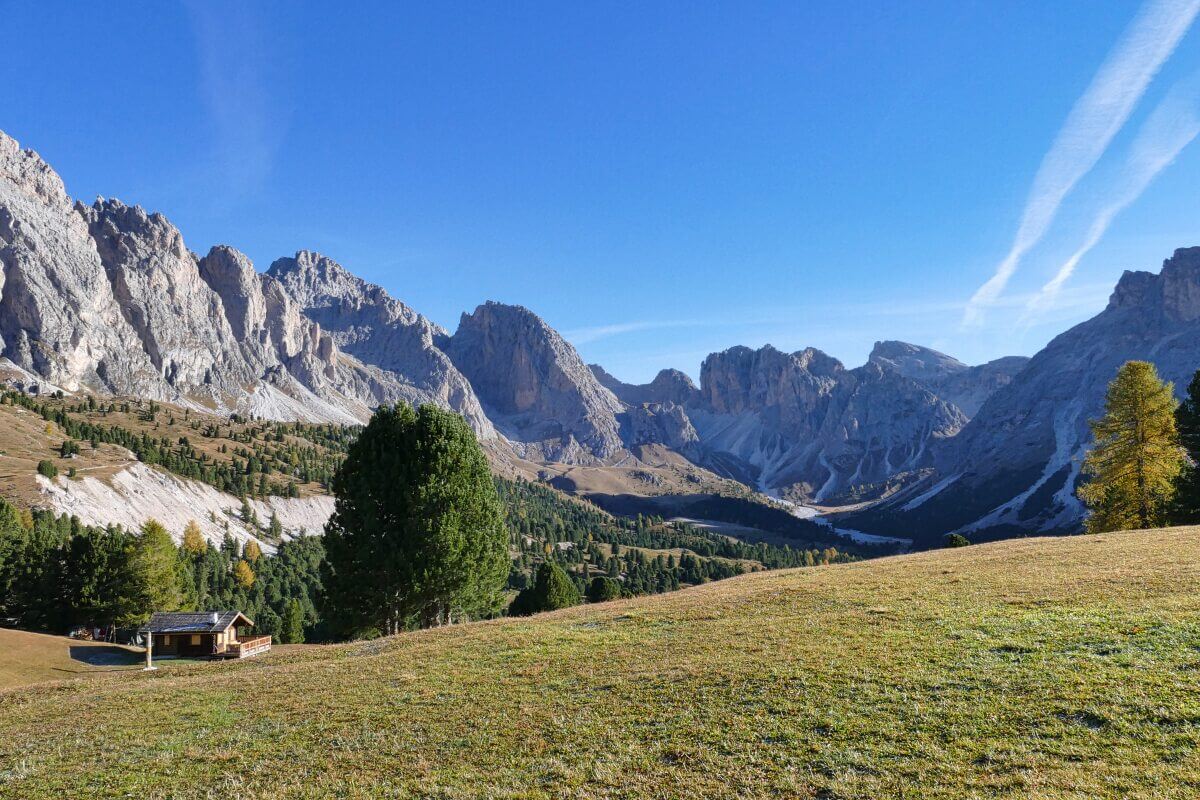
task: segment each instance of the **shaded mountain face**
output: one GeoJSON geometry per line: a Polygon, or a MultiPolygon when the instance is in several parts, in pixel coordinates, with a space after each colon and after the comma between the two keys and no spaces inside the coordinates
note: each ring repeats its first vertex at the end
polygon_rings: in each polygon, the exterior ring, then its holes
{"type": "Polygon", "coordinates": [[[836,360],[812,348],[786,355],[768,346],[756,351],[739,347],[708,357],[702,370],[701,404],[689,410],[703,446],[726,457],[734,457],[747,465],[757,485],[764,490],[781,490],[818,500],[825,500],[857,487],[879,483],[895,475],[931,466],[934,446],[957,433],[967,419],[961,410],[890,364],[873,360],[851,371],[836,360]]]}
{"type": "Polygon", "coordinates": [[[868,360],[927,387],[948,403],[955,405],[968,417],[973,416],[990,395],[1009,382],[1022,369],[1029,359],[1025,357],[1006,357],[976,366],[968,366],[948,355],[916,345],[895,341],[876,342],[868,360]]]}
{"type": "Polygon", "coordinates": [[[624,451],[617,416],[624,408],[614,394],[600,383],[572,346],[538,316],[523,307],[488,302],[469,314],[463,314],[458,329],[450,339],[447,352],[455,366],[466,376],[483,403],[486,413],[523,458],[576,463],[587,461],[589,457],[608,459],[624,451]]]}
{"type": "Polygon", "coordinates": [[[637,385],[622,382],[604,370],[600,365],[592,364],[589,368],[600,384],[611,391],[622,402],[629,406],[638,406],[644,403],[673,403],[677,405],[685,405],[694,403],[699,399],[700,393],[693,380],[679,369],[662,369],[649,384],[637,385]]]}
{"type": "Polygon", "coordinates": [[[1104,312],[1056,337],[1004,386],[991,395],[963,431],[938,454],[936,475],[866,517],[871,524],[914,531],[933,544],[946,532],[960,531],[981,539],[1016,533],[1076,529],[1084,512],[1074,493],[1083,457],[1091,438],[1087,420],[1101,416],[1107,385],[1126,360],[1146,360],[1154,363],[1163,379],[1173,381],[1180,396],[1200,362],[1200,248],[1180,249],[1164,262],[1161,273],[1125,272],[1104,312]]]}

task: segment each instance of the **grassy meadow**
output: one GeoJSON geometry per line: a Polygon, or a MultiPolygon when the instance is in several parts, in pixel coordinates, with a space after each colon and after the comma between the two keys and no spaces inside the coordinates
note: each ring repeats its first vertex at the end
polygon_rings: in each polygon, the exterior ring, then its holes
{"type": "Polygon", "coordinates": [[[536,617],[458,626],[345,645],[303,648],[242,662],[184,665],[155,673],[104,674],[0,691],[0,797],[285,797],[591,798],[760,797],[865,798],[1162,798],[1200,795],[1200,528],[1014,541],[801,570],[758,573],[665,595],[577,608],[536,617]]]}

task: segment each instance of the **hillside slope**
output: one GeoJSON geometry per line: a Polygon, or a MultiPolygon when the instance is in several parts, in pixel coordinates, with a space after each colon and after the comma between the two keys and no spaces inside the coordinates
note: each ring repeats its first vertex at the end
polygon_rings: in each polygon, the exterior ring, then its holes
{"type": "Polygon", "coordinates": [[[237,791],[242,797],[717,797],[1161,797],[1194,795],[1200,788],[1200,683],[1200,528],[1061,539],[1029,539],[813,569],[755,574],[651,599],[624,601],[525,619],[467,625],[232,664],[197,665],[148,676],[123,674],[0,694],[0,797],[125,796],[204,796],[237,791]]]}
{"type": "Polygon", "coordinates": [[[89,641],[77,641],[64,637],[0,628],[0,689],[4,689],[70,678],[79,675],[89,675],[108,670],[139,670],[142,663],[142,653],[140,649],[89,641]]]}

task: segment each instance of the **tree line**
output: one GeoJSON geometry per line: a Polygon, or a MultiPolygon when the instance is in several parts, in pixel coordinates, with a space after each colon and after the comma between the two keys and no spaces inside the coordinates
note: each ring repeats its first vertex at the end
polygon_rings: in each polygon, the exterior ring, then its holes
{"type": "Polygon", "coordinates": [[[306,537],[281,543],[273,554],[265,555],[254,540],[241,545],[227,536],[219,546],[205,540],[196,522],[188,523],[179,545],[162,524],[149,519],[137,533],[118,526],[101,527],[84,525],[76,518],[40,510],[22,511],[0,499],[0,617],[23,629],[65,632],[74,628],[132,628],[146,621],[153,611],[240,609],[256,622],[256,630],[288,643],[326,636],[319,623],[320,578],[319,567],[324,555],[320,538],[306,537]]]}
{"type": "MultiPolygon", "coordinates": [[[[9,505],[0,533],[0,614],[27,628],[61,631],[75,625],[134,625],[155,610],[237,608],[255,620],[260,631],[278,636],[325,640],[384,634],[404,629],[500,615],[532,613],[586,600],[597,601],[669,591],[758,569],[834,563],[856,558],[833,547],[796,547],[735,541],[715,533],[655,517],[618,518],[538,483],[493,478],[473,433],[460,416],[431,407],[381,407],[366,428],[349,435],[342,426],[278,425],[232,436],[308,436],[345,454],[330,481],[337,506],[323,537],[282,542],[277,520],[263,536],[279,543],[276,553],[264,555],[256,544],[207,543],[194,522],[180,533],[180,546],[153,520],[135,532],[82,525],[78,520],[41,511],[19,513],[9,505]]],[[[75,423],[67,409],[41,405],[40,412],[56,424],[75,423]]],[[[243,501],[242,515],[254,526],[253,510],[243,501]]],[[[163,413],[151,404],[145,415],[163,413]]]]}
{"type": "MultiPolygon", "coordinates": [[[[183,410],[184,421],[198,437],[228,440],[218,445],[218,458],[196,447],[189,436],[166,436],[134,431],[115,423],[96,422],[77,416],[90,413],[102,416],[138,411],[141,422],[156,423],[163,408],[154,402],[136,408],[129,403],[101,403],[92,396],[77,404],[43,402],[22,392],[8,389],[0,393],[0,403],[26,408],[61,429],[67,438],[60,448],[59,457],[66,460],[81,452],[81,442],[95,450],[102,442],[126,448],[140,461],[241,497],[298,497],[300,484],[315,483],[327,488],[349,442],[357,435],[357,427],[322,424],[267,422],[248,423],[235,413],[226,425],[191,418],[190,411],[183,410]]],[[[49,478],[58,474],[58,467],[47,460],[38,470],[49,478]]],[[[166,421],[173,426],[179,421],[173,414],[166,421]]]]}

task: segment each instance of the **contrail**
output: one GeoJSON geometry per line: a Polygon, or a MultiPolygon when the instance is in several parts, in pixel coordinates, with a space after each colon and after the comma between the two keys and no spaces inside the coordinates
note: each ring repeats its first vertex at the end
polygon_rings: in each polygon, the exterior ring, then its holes
{"type": "Polygon", "coordinates": [[[983,308],[993,303],[1003,290],[1025,254],[1039,242],[1053,220],[1063,200],[1081,178],[1094,166],[1129,116],[1159,68],[1172,53],[1200,10],[1200,0],[1147,0],[1073,107],[1038,169],[1011,250],[998,266],[993,276],[975,292],[964,311],[963,325],[968,326],[980,323],[983,308]]]}
{"type": "Polygon", "coordinates": [[[1065,281],[1069,278],[1082,258],[1100,241],[1115,218],[1140,197],[1159,173],[1173,162],[1177,157],[1200,133],[1200,74],[1172,89],[1146,120],[1131,147],[1131,151],[1119,183],[1109,194],[1113,199],[1102,208],[1094,219],[1082,244],[1061,266],[1056,274],[1028,303],[1023,321],[1052,305],[1065,281]]]}

